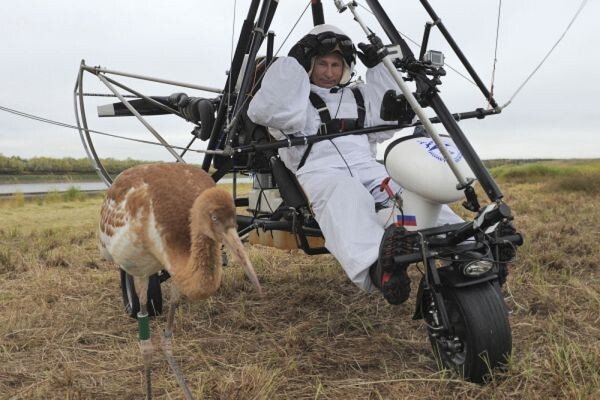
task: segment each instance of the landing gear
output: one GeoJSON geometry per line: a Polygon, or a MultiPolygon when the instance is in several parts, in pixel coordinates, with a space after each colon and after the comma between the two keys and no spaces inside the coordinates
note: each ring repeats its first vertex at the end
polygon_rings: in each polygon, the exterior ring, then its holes
{"type": "Polygon", "coordinates": [[[504,301],[497,287],[489,281],[478,285],[459,288],[444,288],[442,293],[449,321],[450,328],[448,332],[443,332],[438,311],[430,291],[425,291],[422,306],[422,313],[427,324],[428,334],[436,359],[441,367],[453,370],[466,379],[476,383],[484,383],[493,369],[503,367],[511,353],[512,347],[512,337],[504,301]]]}
{"type": "MultiPolygon", "coordinates": [[[[134,284],[133,277],[121,269],[120,272],[122,293],[125,311],[128,315],[135,319],[137,318],[137,314],[140,310],[140,306],[138,297],[136,294],[134,284]]],[[[147,308],[149,316],[156,316],[162,314],[162,293],[160,284],[167,278],[163,275],[167,273],[162,271],[161,275],[156,274],[149,277],[147,308]]]]}
{"type": "MultiPolygon", "coordinates": [[[[161,287],[161,283],[170,278],[170,274],[165,270],[161,270],[156,274],[150,276],[147,294],[148,299],[147,304],[148,316],[155,316],[162,315],[163,303],[161,287]]],[[[123,269],[120,269],[120,283],[125,311],[132,318],[137,319],[137,314],[140,310],[139,299],[135,290],[133,277],[125,272],[123,269]]],[[[226,252],[223,249],[222,254],[223,266],[227,266],[228,261],[226,252]]]]}

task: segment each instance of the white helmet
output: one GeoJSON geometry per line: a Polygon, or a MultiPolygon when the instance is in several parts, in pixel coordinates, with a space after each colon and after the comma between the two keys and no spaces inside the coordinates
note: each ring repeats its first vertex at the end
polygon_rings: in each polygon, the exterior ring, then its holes
{"type": "Polygon", "coordinates": [[[315,62],[316,56],[323,55],[333,52],[338,52],[342,57],[344,64],[343,72],[339,84],[341,86],[345,86],[350,82],[355,64],[356,58],[356,50],[350,38],[340,29],[335,26],[327,24],[322,24],[316,26],[295,45],[290,50],[289,55],[297,59],[310,76],[315,62]]]}

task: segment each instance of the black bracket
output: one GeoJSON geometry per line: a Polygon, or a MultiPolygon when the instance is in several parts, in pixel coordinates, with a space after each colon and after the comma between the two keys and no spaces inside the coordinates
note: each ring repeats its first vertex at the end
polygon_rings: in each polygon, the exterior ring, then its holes
{"type": "Polygon", "coordinates": [[[477,195],[474,189],[471,185],[468,185],[464,190],[466,200],[462,203],[463,207],[470,211],[474,212],[478,212],[479,211],[481,207],[478,201],[477,195]]]}

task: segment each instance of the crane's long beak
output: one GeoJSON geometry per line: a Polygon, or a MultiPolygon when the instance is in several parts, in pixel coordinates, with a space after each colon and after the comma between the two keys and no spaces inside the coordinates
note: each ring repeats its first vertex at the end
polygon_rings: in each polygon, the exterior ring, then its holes
{"type": "Polygon", "coordinates": [[[248,256],[238,235],[236,230],[234,228],[230,228],[225,232],[224,237],[224,242],[235,255],[238,259],[242,266],[246,275],[257,289],[260,294],[262,294],[262,290],[257,276],[253,268],[248,256]]]}

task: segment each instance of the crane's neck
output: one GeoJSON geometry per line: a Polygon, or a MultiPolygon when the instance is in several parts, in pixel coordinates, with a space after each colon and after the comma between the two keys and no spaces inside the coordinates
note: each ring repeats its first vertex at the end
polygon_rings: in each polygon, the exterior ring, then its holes
{"type": "Polygon", "coordinates": [[[220,285],[222,275],[220,243],[201,233],[192,228],[191,231],[191,248],[187,260],[180,260],[184,263],[178,269],[177,274],[173,276],[174,282],[181,293],[189,299],[199,299],[206,298],[214,294],[220,285]]]}

